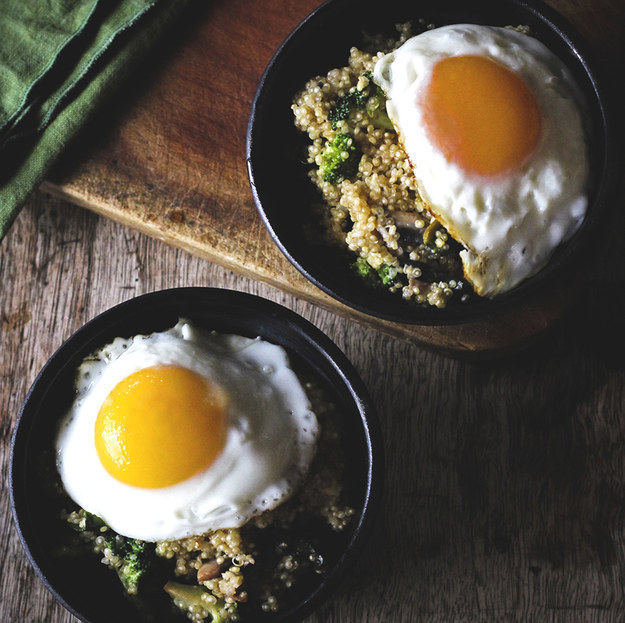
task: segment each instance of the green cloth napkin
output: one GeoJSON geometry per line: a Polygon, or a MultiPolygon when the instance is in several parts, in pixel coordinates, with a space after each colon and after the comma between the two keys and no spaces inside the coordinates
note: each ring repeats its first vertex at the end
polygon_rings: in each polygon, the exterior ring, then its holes
{"type": "Polygon", "coordinates": [[[68,144],[88,121],[93,112],[114,92],[129,75],[166,36],[168,29],[191,0],[0,0],[0,240],[5,235],[29,193],[37,187],[68,144]]]}

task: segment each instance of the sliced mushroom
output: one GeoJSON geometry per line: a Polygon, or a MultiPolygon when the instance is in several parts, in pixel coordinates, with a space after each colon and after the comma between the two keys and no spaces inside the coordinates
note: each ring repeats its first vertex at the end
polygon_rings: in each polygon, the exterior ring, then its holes
{"type": "Polygon", "coordinates": [[[423,221],[423,217],[417,212],[395,211],[391,213],[394,220],[397,228],[417,230],[422,229],[417,227],[416,222],[419,221],[423,221]]]}

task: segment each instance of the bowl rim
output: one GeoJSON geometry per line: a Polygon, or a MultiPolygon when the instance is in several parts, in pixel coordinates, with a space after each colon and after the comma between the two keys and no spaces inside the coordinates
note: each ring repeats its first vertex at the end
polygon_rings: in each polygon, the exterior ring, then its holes
{"type": "MultiPolygon", "coordinates": [[[[602,151],[594,156],[596,174],[588,207],[583,221],[572,237],[557,248],[559,261],[555,264],[553,256],[544,267],[511,290],[491,299],[476,297],[469,307],[458,306],[436,309],[406,305],[399,313],[369,306],[361,301],[357,301],[333,286],[326,283],[298,259],[296,250],[282,240],[264,204],[265,189],[260,186],[259,173],[261,154],[258,147],[259,124],[263,117],[263,107],[270,91],[279,79],[277,66],[300,36],[308,34],[330,13],[359,0],[327,0],[302,19],[280,44],[271,57],[260,78],[251,105],[246,134],[246,163],[249,183],[256,208],[273,241],[287,259],[302,275],[323,292],[343,304],[359,312],[388,321],[416,325],[452,325],[484,320],[503,312],[508,312],[515,304],[522,303],[580,260],[575,255],[572,242],[579,246],[593,243],[598,223],[603,218],[618,189],[617,171],[622,157],[615,138],[614,119],[615,97],[589,44],[567,18],[542,0],[499,0],[498,6],[522,11],[549,30],[570,52],[591,88],[586,94],[596,109],[597,131],[600,135],[602,151]]],[[[414,9],[416,17],[422,4],[427,6],[427,0],[416,0],[414,9]]],[[[479,6],[492,4],[492,0],[477,0],[479,6]]]]}
{"type": "MultiPolygon", "coordinates": [[[[62,373],[63,362],[85,349],[85,344],[101,340],[111,323],[118,323],[145,305],[177,308],[191,304],[198,305],[216,299],[222,304],[244,310],[248,319],[253,315],[279,325],[281,330],[290,335],[297,334],[317,353],[329,372],[347,392],[358,427],[362,427],[363,436],[366,446],[363,453],[367,466],[367,473],[363,477],[362,506],[344,550],[316,587],[304,599],[282,613],[278,613],[272,622],[295,623],[309,615],[334,592],[336,585],[359,554],[360,547],[369,537],[378,514],[384,486],[384,450],[380,423],[365,384],[353,365],[335,343],[323,332],[309,321],[290,309],[260,296],[225,288],[190,286],[159,290],[134,297],[101,312],[89,320],[70,335],[44,364],[30,387],[19,411],[11,437],[8,474],[11,512],[19,539],[29,561],[42,583],[60,604],[82,621],[89,623],[92,619],[68,601],[58,587],[58,583],[43,567],[41,560],[46,555],[34,544],[35,526],[26,507],[28,496],[21,482],[24,476],[28,440],[41,407],[41,399],[62,373]]],[[[303,357],[304,363],[311,365],[307,357],[303,357]]],[[[259,324],[258,335],[262,336],[263,332],[259,324]]]]}

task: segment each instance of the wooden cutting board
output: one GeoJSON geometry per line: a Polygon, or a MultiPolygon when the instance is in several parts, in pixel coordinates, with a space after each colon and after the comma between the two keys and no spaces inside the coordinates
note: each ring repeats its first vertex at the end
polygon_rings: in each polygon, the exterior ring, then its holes
{"type": "MultiPolygon", "coordinates": [[[[539,294],[519,308],[483,322],[447,327],[402,325],[370,318],[331,299],[301,276],[274,245],[257,214],[248,183],[245,159],[245,136],[249,112],[256,86],[274,51],[293,28],[319,4],[319,0],[211,0],[164,61],[157,55],[143,87],[132,91],[132,96],[116,103],[110,119],[96,128],[98,144],[80,148],[81,163],[64,163],[63,172],[53,174],[43,189],[240,273],[256,278],[334,311],[427,347],[451,354],[491,354],[521,346],[551,326],[571,304],[574,288],[568,283],[549,295],[539,294]]],[[[625,31],[625,4],[620,0],[552,0],[552,4],[581,31],[611,74],[617,77],[623,68],[625,31]]]]}

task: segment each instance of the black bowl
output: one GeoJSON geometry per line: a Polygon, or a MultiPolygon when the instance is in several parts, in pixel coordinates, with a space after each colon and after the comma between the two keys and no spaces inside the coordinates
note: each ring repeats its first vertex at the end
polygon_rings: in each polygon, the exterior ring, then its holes
{"type": "Polygon", "coordinates": [[[60,517],[61,500],[48,484],[55,470],[53,442],[59,420],[72,400],[75,371],[84,357],[117,336],[129,336],[163,330],[174,325],[181,316],[207,329],[253,337],[259,336],[288,350],[294,367],[300,366],[313,374],[344,413],[345,489],[348,503],[356,510],[355,516],[339,542],[331,541],[331,567],[289,610],[273,616],[255,616],[254,621],[299,622],[323,601],[360,550],[379,502],[383,468],[382,445],[376,417],[371,407],[368,394],[356,371],[332,341],[308,322],[286,308],[256,296],[225,290],[206,288],[181,288],[152,293],[125,302],[101,314],[81,328],[64,343],[46,364],[36,379],[22,407],[12,440],[10,467],[10,481],[12,510],[21,541],[34,568],[46,586],[65,607],[82,620],[91,623],[108,623],[119,620],[165,623],[188,620],[175,614],[164,591],[160,590],[150,602],[128,598],[116,575],[99,562],[98,555],[75,555],[74,533],[60,517]]]}
{"type": "Polygon", "coordinates": [[[610,199],[616,185],[617,162],[607,100],[591,55],[581,38],[563,17],[538,0],[388,0],[381,5],[373,0],[329,0],[300,23],[275,53],[261,79],[252,106],[247,135],[247,167],[253,195],[260,214],[274,241],[295,267],[315,285],[339,301],[366,314],[401,323],[440,325],[476,321],[521,302],[539,287],[549,287],[573,258],[586,248],[590,233],[610,199]],[[420,19],[438,26],[453,23],[473,23],[500,26],[521,24],[529,26],[533,35],[547,45],[571,70],[588,102],[591,174],[588,215],[576,235],[558,249],[546,267],[514,289],[493,299],[474,297],[470,303],[440,309],[417,307],[384,290],[368,288],[349,267],[345,253],[311,240],[305,232],[312,214],[307,207],[319,197],[306,175],[307,169],[303,156],[307,138],[295,128],[290,107],[294,96],[310,78],[327,73],[329,69],[346,65],[350,46],[362,44],[363,33],[393,35],[395,24],[420,19]]]}

